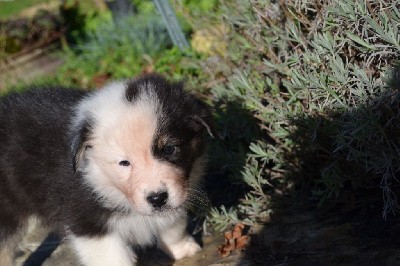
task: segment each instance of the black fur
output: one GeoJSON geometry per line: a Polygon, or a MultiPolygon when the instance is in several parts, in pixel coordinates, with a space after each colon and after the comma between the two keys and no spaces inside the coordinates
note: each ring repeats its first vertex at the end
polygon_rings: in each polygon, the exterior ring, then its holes
{"type": "Polygon", "coordinates": [[[105,208],[93,198],[91,189],[83,185],[80,173],[75,173],[72,162],[73,155],[70,148],[71,144],[68,132],[70,128],[73,111],[72,107],[87,93],[82,91],[63,89],[49,88],[40,90],[36,89],[20,94],[11,94],[3,98],[0,103],[0,149],[2,154],[0,162],[0,235],[3,239],[17,230],[32,213],[39,216],[45,224],[62,233],[66,224],[73,233],[78,235],[82,234],[91,235],[101,234],[106,231],[105,224],[112,211],[105,208]]]}
{"type": "Polygon", "coordinates": [[[187,175],[190,173],[193,162],[197,158],[204,152],[204,131],[208,131],[211,136],[215,135],[214,127],[210,110],[208,106],[193,96],[183,91],[183,82],[170,83],[162,76],[155,74],[150,74],[132,81],[128,86],[126,96],[127,100],[131,102],[135,102],[135,98],[139,95],[141,90],[153,90],[156,94],[161,106],[162,119],[159,123],[157,135],[154,141],[153,150],[154,155],[161,160],[165,160],[182,168],[187,175]],[[166,137],[172,140],[169,144],[176,146],[176,152],[170,156],[165,156],[163,152],[163,148],[158,145],[158,138],[166,137]],[[189,143],[196,139],[196,145],[192,146],[189,143]]]}
{"type": "Polygon", "coordinates": [[[94,123],[93,122],[90,118],[88,118],[84,121],[83,121],[72,130],[71,129],[70,135],[72,154],[73,155],[72,160],[74,171],[75,173],[78,169],[82,159],[82,153],[87,149],[92,147],[89,145],[85,145],[85,144],[90,138],[91,133],[92,135],[91,129],[94,123]]]}

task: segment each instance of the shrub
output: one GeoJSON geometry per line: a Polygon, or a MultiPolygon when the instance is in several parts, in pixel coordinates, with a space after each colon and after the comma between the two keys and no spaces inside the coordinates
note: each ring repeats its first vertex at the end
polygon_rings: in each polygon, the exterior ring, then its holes
{"type": "Polygon", "coordinates": [[[67,85],[77,85],[83,87],[101,86],[108,79],[117,79],[130,77],[151,71],[155,71],[163,73],[174,78],[180,78],[184,76],[197,75],[198,67],[189,63],[184,57],[199,58],[198,54],[191,50],[181,51],[174,47],[168,33],[161,16],[157,14],[154,5],[151,1],[137,1],[135,5],[138,11],[135,15],[113,20],[109,12],[87,16],[86,25],[82,27],[85,31],[84,37],[76,46],[66,49],[63,53],[66,62],[59,72],[57,81],[67,85]]]}
{"type": "MultiPolygon", "coordinates": [[[[131,76],[141,72],[143,67],[162,51],[172,46],[165,28],[160,17],[145,18],[133,16],[122,19],[115,23],[109,18],[100,23],[93,32],[86,33],[87,40],[69,52],[66,63],[61,70],[61,75],[66,75],[65,79],[69,80],[72,76],[81,86],[89,86],[92,77],[99,74],[111,74],[115,78],[121,78],[131,76]]],[[[59,77],[64,80],[63,76],[59,77]]]]}
{"type": "MultiPolygon", "coordinates": [[[[236,219],[244,220],[248,223],[267,219],[271,208],[271,195],[290,189],[292,184],[306,186],[310,191],[308,195],[320,205],[337,202],[348,203],[351,198],[358,197],[363,193],[368,194],[381,186],[384,200],[383,214],[386,215],[397,207],[395,192],[400,168],[399,143],[400,130],[398,82],[391,76],[400,54],[400,14],[395,1],[375,0],[366,1],[340,0],[315,1],[303,0],[281,1],[258,0],[253,1],[231,0],[221,5],[222,19],[210,17],[212,23],[223,23],[230,28],[228,54],[220,60],[227,66],[218,74],[207,68],[205,73],[214,73],[207,77],[220,84],[210,89],[216,105],[235,103],[237,107],[250,113],[262,132],[258,137],[245,140],[247,155],[240,175],[242,182],[249,186],[249,191],[238,206],[230,209],[213,209],[208,220],[220,229],[236,219]]],[[[223,137],[219,144],[229,148],[235,147],[239,137],[231,139],[223,137]]],[[[238,176],[231,172],[231,176],[238,176]]]]}
{"type": "Polygon", "coordinates": [[[63,28],[60,16],[54,12],[39,9],[32,18],[17,18],[5,20],[0,20],[0,60],[4,60],[7,56],[31,50],[35,47],[39,47],[55,41],[62,34],[63,28]]]}

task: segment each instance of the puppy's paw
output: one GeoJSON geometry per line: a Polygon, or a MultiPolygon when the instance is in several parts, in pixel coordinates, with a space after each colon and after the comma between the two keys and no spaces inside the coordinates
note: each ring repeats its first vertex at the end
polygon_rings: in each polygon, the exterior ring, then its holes
{"type": "Polygon", "coordinates": [[[175,244],[171,245],[170,244],[167,248],[169,252],[173,259],[177,260],[181,259],[185,257],[189,257],[201,250],[201,248],[191,236],[185,236],[181,241],[175,244]]]}

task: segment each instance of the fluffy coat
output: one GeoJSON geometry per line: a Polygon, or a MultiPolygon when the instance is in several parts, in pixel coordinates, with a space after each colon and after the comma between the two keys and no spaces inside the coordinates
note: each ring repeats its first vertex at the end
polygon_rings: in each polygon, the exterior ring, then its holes
{"type": "Polygon", "coordinates": [[[214,134],[210,111],[205,104],[184,91],[181,83],[171,83],[162,77],[153,74],[126,81],[112,83],[101,89],[91,92],[72,89],[56,88],[32,89],[20,94],[13,93],[0,99],[0,243],[2,248],[0,252],[0,266],[11,263],[11,251],[18,240],[18,236],[25,226],[29,217],[38,217],[42,223],[67,238],[84,265],[132,265],[137,259],[130,245],[147,245],[155,242],[175,259],[192,255],[201,248],[186,232],[186,204],[190,201],[191,191],[201,175],[204,161],[205,139],[204,133],[214,134]]]}

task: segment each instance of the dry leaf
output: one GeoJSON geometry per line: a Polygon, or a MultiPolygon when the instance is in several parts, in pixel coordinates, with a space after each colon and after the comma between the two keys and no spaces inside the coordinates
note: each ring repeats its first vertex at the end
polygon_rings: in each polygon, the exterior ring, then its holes
{"type": "Polygon", "coordinates": [[[250,238],[248,237],[250,236],[244,235],[237,239],[235,248],[239,250],[245,248],[250,238]]]}
{"type": "Polygon", "coordinates": [[[111,74],[109,73],[96,73],[92,78],[92,82],[96,88],[101,87],[111,78],[111,74]]]}
{"type": "Polygon", "coordinates": [[[242,232],[244,228],[244,225],[241,223],[235,225],[232,231],[232,237],[235,239],[237,239],[241,237],[242,236],[242,232]]]}
{"type": "Polygon", "coordinates": [[[247,244],[249,240],[249,236],[243,234],[244,225],[240,223],[235,225],[232,231],[228,231],[224,233],[225,242],[223,246],[218,247],[218,251],[222,257],[225,257],[229,255],[232,251],[236,250],[240,250],[246,247],[247,244]]]}
{"type": "Polygon", "coordinates": [[[146,66],[142,69],[141,74],[149,74],[154,72],[154,66],[152,65],[148,65],[146,66]]]}

